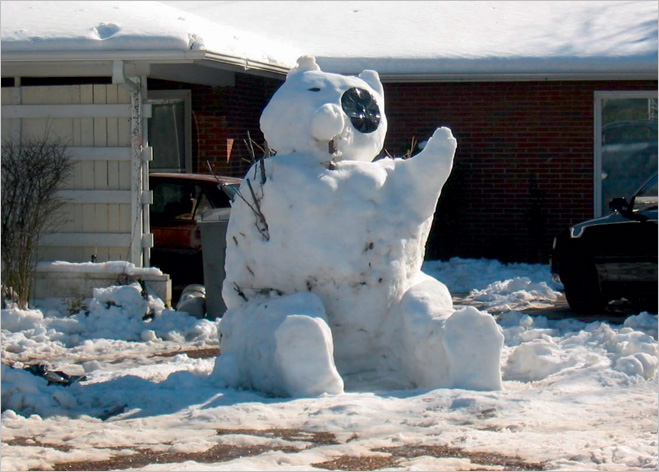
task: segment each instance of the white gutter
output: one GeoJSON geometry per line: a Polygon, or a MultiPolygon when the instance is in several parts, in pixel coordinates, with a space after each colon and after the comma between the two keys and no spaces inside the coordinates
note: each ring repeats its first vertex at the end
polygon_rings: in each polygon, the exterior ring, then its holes
{"type": "Polygon", "coordinates": [[[417,83],[448,82],[494,82],[499,81],[503,82],[524,81],[580,81],[629,80],[657,80],[657,74],[619,71],[615,72],[530,72],[508,73],[489,73],[485,72],[479,73],[474,72],[454,73],[380,73],[380,78],[383,83],[417,83]]]}
{"type": "MultiPolygon", "coordinates": [[[[290,68],[284,65],[241,57],[201,50],[154,50],[132,51],[113,50],[109,51],[19,52],[2,52],[2,66],[39,65],[65,63],[73,64],[112,63],[116,60],[127,62],[154,64],[178,64],[195,63],[200,65],[245,72],[252,71],[281,76],[287,74],[290,68]]],[[[384,67],[379,70],[382,82],[394,83],[399,82],[451,82],[524,81],[589,80],[657,80],[657,70],[643,67],[644,70],[627,70],[623,68],[606,70],[521,70],[517,72],[497,71],[457,71],[447,72],[437,71],[415,72],[386,72],[384,67]]],[[[324,70],[345,74],[359,74],[362,69],[353,71],[335,69],[332,58],[317,58],[324,70]]],[[[369,68],[379,68],[376,60],[369,68]]],[[[363,65],[360,60],[356,67],[363,65]]]]}
{"type": "Polygon", "coordinates": [[[450,58],[433,57],[421,58],[387,58],[381,57],[353,58],[315,57],[322,70],[343,74],[356,74],[365,69],[377,70],[382,82],[475,82],[498,81],[508,82],[515,81],[557,81],[642,80],[657,80],[657,59],[652,55],[633,57],[540,57],[521,57],[499,58],[494,57],[450,58]]]}
{"type": "Polygon", "coordinates": [[[112,50],[108,51],[75,51],[53,52],[2,52],[2,66],[38,65],[64,63],[102,63],[106,62],[113,63],[118,60],[126,62],[140,62],[152,64],[177,64],[194,63],[216,67],[224,65],[233,70],[263,72],[278,75],[284,75],[289,71],[289,67],[283,65],[270,63],[258,60],[200,50],[156,50],[134,51],[112,50]]]}
{"type": "Polygon", "coordinates": [[[245,71],[254,70],[286,75],[291,68],[283,65],[274,64],[261,61],[223,54],[211,52],[205,52],[205,56],[204,59],[208,61],[231,65],[239,68],[245,71]]]}
{"type": "Polygon", "coordinates": [[[82,51],[36,52],[2,52],[2,63],[33,63],[56,62],[94,62],[119,60],[130,61],[138,61],[168,63],[180,63],[193,62],[196,60],[203,59],[205,52],[198,50],[189,50],[185,51],[175,50],[132,51],[114,50],[107,51],[82,51]]]}

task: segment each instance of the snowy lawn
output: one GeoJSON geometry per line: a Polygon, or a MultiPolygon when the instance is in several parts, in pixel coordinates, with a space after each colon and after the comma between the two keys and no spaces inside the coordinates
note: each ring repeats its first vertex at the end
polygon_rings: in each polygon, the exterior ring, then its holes
{"type": "Polygon", "coordinates": [[[346,377],[346,394],[313,398],[286,399],[267,397],[254,392],[220,389],[209,380],[219,346],[216,323],[164,309],[159,300],[144,301],[136,287],[112,287],[86,302],[83,312],[54,300],[43,301],[35,310],[2,309],[2,470],[302,470],[325,469],[358,470],[657,470],[657,314],[640,313],[612,322],[589,322],[524,314],[525,309],[547,314],[560,297],[560,288],[551,282],[546,265],[502,264],[495,261],[456,259],[426,262],[423,269],[445,283],[453,294],[465,294],[459,299],[494,314],[506,340],[501,363],[504,391],[486,392],[451,389],[394,391],[383,378],[346,377]],[[40,361],[71,375],[87,375],[85,380],[67,387],[47,384],[46,380],[21,369],[40,361]],[[153,319],[141,319],[149,311],[153,319]]]}

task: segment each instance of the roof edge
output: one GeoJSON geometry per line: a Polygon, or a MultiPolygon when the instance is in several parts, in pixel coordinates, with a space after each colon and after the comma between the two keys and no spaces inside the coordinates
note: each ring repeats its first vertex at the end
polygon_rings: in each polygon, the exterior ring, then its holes
{"type": "Polygon", "coordinates": [[[279,75],[286,75],[290,69],[290,67],[278,64],[236,56],[206,51],[204,57],[204,61],[223,64],[239,68],[246,72],[251,70],[279,75]]]}
{"type": "Polygon", "coordinates": [[[107,60],[114,60],[156,62],[185,63],[204,58],[204,51],[196,50],[144,50],[140,51],[120,50],[91,50],[89,51],[41,51],[37,52],[3,51],[1,57],[2,63],[53,62],[97,62],[107,60]]]}
{"type": "MultiPolygon", "coordinates": [[[[111,72],[106,66],[116,60],[128,62],[145,64],[148,71],[148,65],[163,64],[195,64],[210,68],[280,78],[288,73],[289,67],[282,65],[248,58],[217,53],[204,50],[146,50],[140,51],[108,50],[106,51],[72,51],[50,52],[2,52],[3,76],[12,75],[18,70],[30,68],[30,71],[39,70],[39,66],[50,65],[61,68],[66,65],[85,66],[87,71],[93,67],[98,69],[97,75],[107,75],[111,72]]],[[[60,70],[59,75],[65,72],[60,70]]]]}
{"type": "Polygon", "coordinates": [[[509,73],[476,73],[472,72],[456,73],[380,73],[380,80],[384,83],[393,83],[406,82],[411,83],[434,82],[491,82],[496,81],[500,82],[533,81],[591,81],[612,80],[616,81],[629,80],[658,80],[658,72],[626,72],[622,71],[612,72],[590,72],[581,71],[577,72],[531,72],[509,73]]]}

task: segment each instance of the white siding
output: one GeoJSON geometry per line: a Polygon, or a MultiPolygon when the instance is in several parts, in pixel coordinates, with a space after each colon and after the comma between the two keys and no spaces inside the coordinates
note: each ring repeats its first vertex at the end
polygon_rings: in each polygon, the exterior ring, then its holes
{"type": "MultiPolygon", "coordinates": [[[[135,185],[135,169],[148,165],[139,158],[140,153],[132,133],[134,119],[131,92],[117,85],[75,85],[71,86],[39,86],[2,88],[2,139],[22,139],[48,136],[61,139],[68,147],[74,163],[73,173],[62,188],[62,196],[68,201],[62,209],[57,233],[44,237],[40,249],[40,259],[45,260],[61,260],[73,262],[87,262],[94,254],[98,261],[123,260],[143,266],[143,249],[135,246],[147,231],[140,202],[148,184],[135,185]]],[[[150,106],[142,106],[143,119],[150,115],[150,106]]]]}

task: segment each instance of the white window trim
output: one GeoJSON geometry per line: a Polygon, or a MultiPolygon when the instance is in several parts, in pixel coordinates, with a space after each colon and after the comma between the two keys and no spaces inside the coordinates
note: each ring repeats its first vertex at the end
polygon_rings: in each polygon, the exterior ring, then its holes
{"type": "Polygon", "coordinates": [[[187,174],[192,172],[192,115],[191,90],[157,90],[157,91],[148,91],[148,103],[152,103],[165,102],[169,100],[181,100],[184,102],[185,140],[185,166],[184,170],[187,174]]]}
{"type": "Polygon", "coordinates": [[[631,98],[648,99],[653,98],[657,99],[657,91],[594,91],[594,171],[593,175],[594,187],[594,217],[602,216],[603,209],[601,200],[602,198],[602,181],[601,177],[602,171],[602,145],[601,141],[602,127],[602,101],[605,99],[620,99],[631,98]]]}

